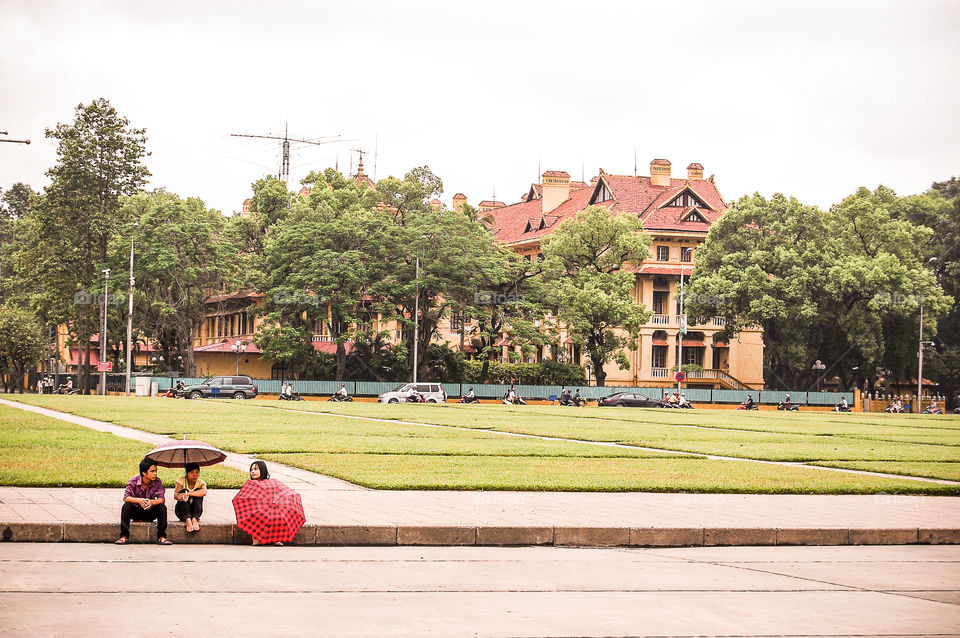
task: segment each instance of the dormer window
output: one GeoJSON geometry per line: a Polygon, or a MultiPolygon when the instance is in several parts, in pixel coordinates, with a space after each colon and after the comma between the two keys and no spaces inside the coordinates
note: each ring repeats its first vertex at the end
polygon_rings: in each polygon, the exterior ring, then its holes
{"type": "Polygon", "coordinates": [[[594,204],[598,202],[608,201],[613,199],[612,194],[604,181],[600,180],[596,189],[589,203],[594,204]]]}
{"type": "Polygon", "coordinates": [[[707,205],[689,190],[685,190],[685,191],[672,200],[666,207],[682,207],[684,208],[694,206],[709,208],[707,205]]]}
{"type": "Polygon", "coordinates": [[[684,222],[707,223],[707,221],[695,208],[687,215],[680,221],[684,222]]]}

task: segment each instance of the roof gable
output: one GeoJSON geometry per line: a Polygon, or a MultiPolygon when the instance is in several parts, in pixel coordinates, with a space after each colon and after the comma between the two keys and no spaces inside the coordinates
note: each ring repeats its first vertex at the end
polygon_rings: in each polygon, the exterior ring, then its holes
{"type": "Polygon", "coordinates": [[[704,202],[703,198],[698,195],[688,184],[679,193],[672,197],[668,203],[659,207],[675,207],[686,208],[692,206],[712,210],[712,208],[704,202]]]}
{"type": "Polygon", "coordinates": [[[692,207],[681,219],[681,223],[691,222],[698,223],[708,223],[707,219],[701,214],[697,207],[692,207]]]}

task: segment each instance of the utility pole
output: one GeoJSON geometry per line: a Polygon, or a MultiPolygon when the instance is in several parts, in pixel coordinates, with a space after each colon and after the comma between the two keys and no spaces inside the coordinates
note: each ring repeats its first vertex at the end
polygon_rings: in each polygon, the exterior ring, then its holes
{"type": "Polygon", "coordinates": [[[103,365],[106,359],[107,325],[108,294],[109,274],[111,269],[107,268],[102,271],[105,275],[104,294],[102,304],[102,310],[101,329],[99,337],[100,341],[100,357],[99,361],[100,373],[100,394],[106,397],[106,372],[103,365]]]}

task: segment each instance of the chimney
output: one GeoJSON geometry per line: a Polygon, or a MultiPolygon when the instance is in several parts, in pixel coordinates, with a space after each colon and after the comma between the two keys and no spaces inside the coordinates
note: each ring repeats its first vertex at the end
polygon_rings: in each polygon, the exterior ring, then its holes
{"type": "Polygon", "coordinates": [[[703,179],[703,166],[698,163],[691,163],[687,168],[687,177],[688,181],[699,181],[703,179]]]}
{"type": "Polygon", "coordinates": [[[545,171],[542,176],[542,215],[552,211],[569,198],[570,184],[570,175],[564,171],[545,171]]]}
{"type": "Polygon", "coordinates": [[[452,209],[455,211],[459,209],[461,205],[467,203],[467,197],[463,194],[458,192],[453,196],[452,201],[452,209]]]}
{"type": "Polygon", "coordinates": [[[663,186],[670,186],[671,164],[669,160],[663,159],[653,159],[650,164],[650,177],[652,185],[663,186]]]}

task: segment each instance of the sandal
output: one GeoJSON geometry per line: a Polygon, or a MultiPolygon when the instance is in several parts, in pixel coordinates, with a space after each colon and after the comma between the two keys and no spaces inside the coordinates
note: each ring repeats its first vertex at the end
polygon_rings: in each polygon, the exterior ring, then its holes
{"type": "Polygon", "coordinates": [[[123,545],[127,544],[128,540],[128,537],[124,536],[122,536],[116,540],[115,544],[119,545],[123,545]]]}
{"type": "Polygon", "coordinates": [[[171,545],[174,544],[165,537],[160,537],[157,542],[161,545],[171,545]]]}

